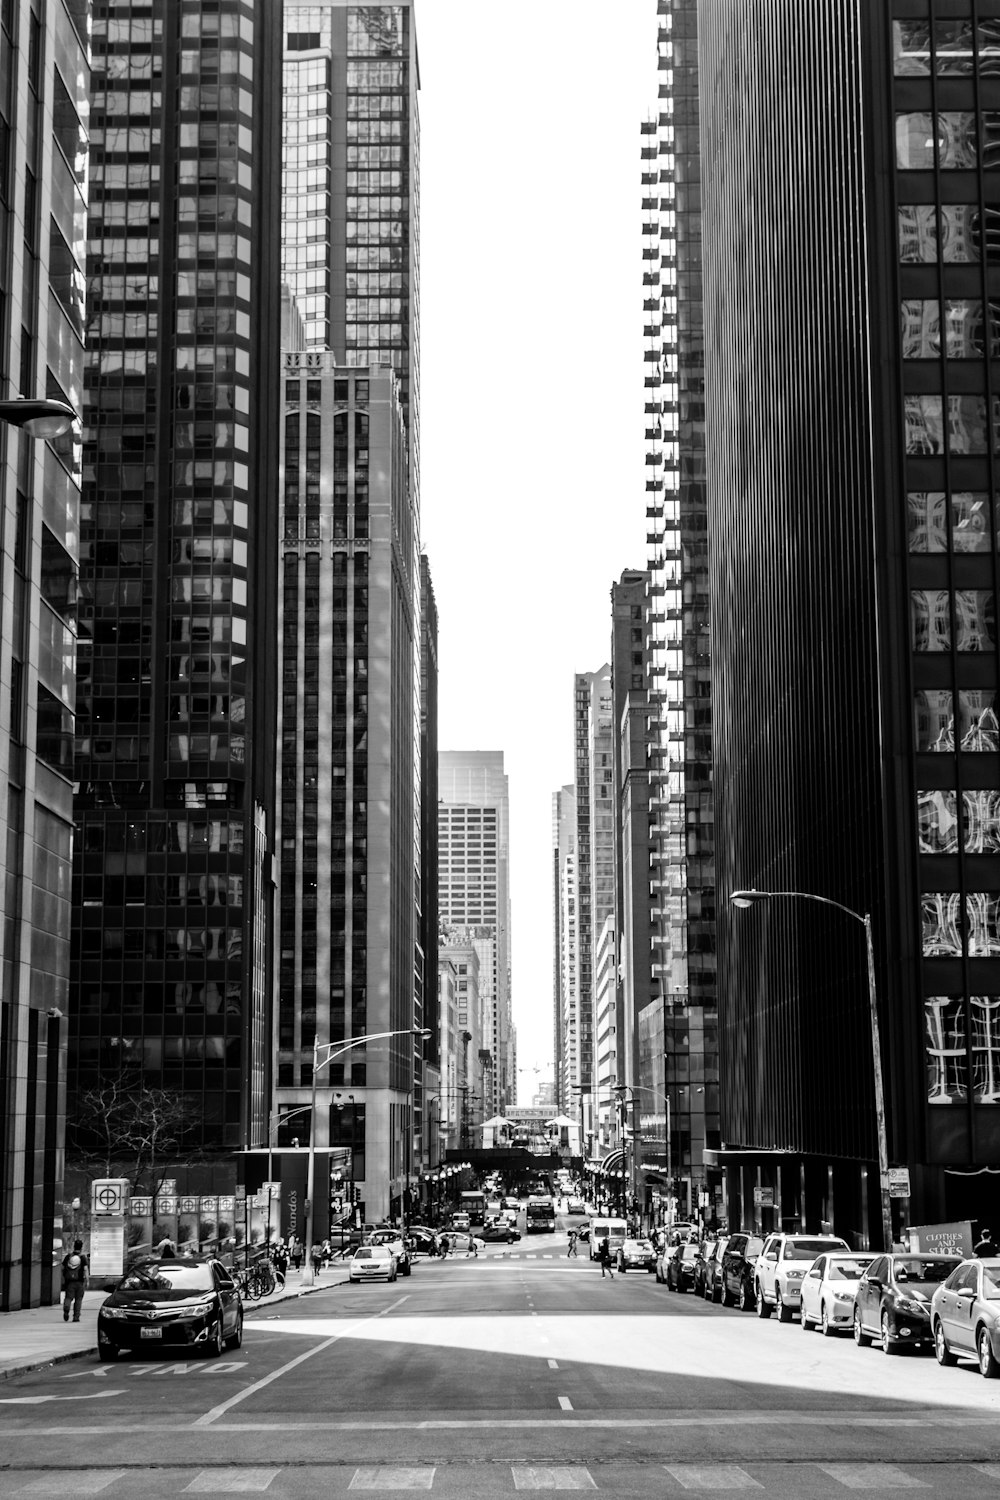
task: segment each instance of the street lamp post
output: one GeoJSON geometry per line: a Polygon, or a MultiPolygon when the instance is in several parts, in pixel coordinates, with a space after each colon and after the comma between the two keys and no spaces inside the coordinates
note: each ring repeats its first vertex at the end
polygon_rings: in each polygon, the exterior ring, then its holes
{"type": "Polygon", "coordinates": [[[306,1244],[305,1268],[303,1275],[303,1286],[312,1287],[315,1281],[315,1273],[312,1266],[312,1249],[315,1221],[315,1178],[317,1074],[320,1068],[326,1066],[355,1047],[377,1040],[388,1039],[398,1036],[410,1036],[417,1032],[426,1037],[430,1032],[411,1027],[370,1034],[350,1039],[342,1043],[320,1043],[314,1038],[311,1089],[307,1187],[306,1244]],[[320,1058],[321,1045],[326,1055],[320,1058]]]}
{"type": "Polygon", "coordinates": [[[808,900],[835,908],[859,923],[863,927],[865,935],[874,1078],[877,1147],[880,1182],[883,1242],[883,1249],[887,1252],[892,1250],[892,1225],[888,1175],[889,1169],[883,1076],[871,918],[869,913],[862,914],[834,900],[810,892],[741,890],[733,893],[730,898],[732,904],[741,910],[773,899],[793,899],[808,900]]]}

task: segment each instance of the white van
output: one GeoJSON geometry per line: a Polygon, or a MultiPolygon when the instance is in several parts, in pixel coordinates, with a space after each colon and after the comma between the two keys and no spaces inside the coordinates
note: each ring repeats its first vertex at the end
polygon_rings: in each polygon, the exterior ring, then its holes
{"type": "Polygon", "coordinates": [[[589,1232],[589,1253],[591,1261],[599,1258],[602,1241],[607,1237],[612,1260],[616,1255],[617,1251],[623,1244],[626,1237],[627,1227],[626,1221],[621,1218],[594,1217],[591,1221],[589,1232]]]}

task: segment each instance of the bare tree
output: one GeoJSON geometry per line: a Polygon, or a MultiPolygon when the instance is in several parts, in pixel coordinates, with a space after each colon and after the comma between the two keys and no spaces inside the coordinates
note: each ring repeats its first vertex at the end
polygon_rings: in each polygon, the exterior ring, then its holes
{"type": "Polygon", "coordinates": [[[138,1075],[121,1074],[83,1091],[77,1096],[70,1117],[70,1155],[74,1164],[96,1172],[100,1168],[106,1177],[126,1176],[136,1194],[146,1178],[155,1201],[171,1159],[183,1153],[188,1160],[192,1156],[189,1143],[198,1121],[194,1106],[184,1094],[146,1085],[138,1075]]]}

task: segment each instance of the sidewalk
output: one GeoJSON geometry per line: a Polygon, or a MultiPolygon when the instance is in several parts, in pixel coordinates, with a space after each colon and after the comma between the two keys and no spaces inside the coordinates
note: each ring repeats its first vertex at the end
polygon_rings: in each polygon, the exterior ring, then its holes
{"type": "MultiPolygon", "coordinates": [[[[0,1381],[49,1365],[97,1354],[96,1313],[108,1294],[101,1289],[85,1293],[80,1323],[63,1322],[61,1306],[41,1307],[0,1314],[0,1381]]],[[[251,1321],[255,1314],[266,1313],[278,1303],[344,1284],[348,1281],[346,1262],[323,1270],[314,1287],[302,1287],[302,1272],[289,1271],[284,1289],[256,1302],[245,1301],[244,1316],[251,1321]]]]}

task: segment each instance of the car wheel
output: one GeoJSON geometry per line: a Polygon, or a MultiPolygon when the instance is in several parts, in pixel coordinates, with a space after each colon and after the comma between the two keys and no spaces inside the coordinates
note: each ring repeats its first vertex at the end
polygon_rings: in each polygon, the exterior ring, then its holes
{"type": "Polygon", "coordinates": [[[894,1356],[900,1354],[900,1347],[891,1339],[890,1332],[888,1314],[883,1311],[880,1327],[880,1345],[883,1353],[887,1356],[894,1356]]]}
{"type": "Polygon", "coordinates": [[[241,1307],[237,1313],[236,1325],[233,1334],[225,1340],[226,1346],[231,1349],[238,1349],[242,1346],[243,1338],[243,1329],[244,1315],[241,1307]]]}
{"type": "Polygon", "coordinates": [[[756,1291],[756,1297],[755,1308],[758,1318],[764,1320],[770,1318],[772,1310],[770,1304],[766,1302],[762,1289],[758,1284],[756,1291]]]}
{"type": "Polygon", "coordinates": [[[807,1316],[803,1307],[800,1314],[800,1326],[803,1331],[810,1331],[814,1325],[812,1320],[807,1316]]]}
{"type": "Polygon", "coordinates": [[[720,1302],[722,1306],[727,1308],[733,1306],[733,1298],[726,1282],[723,1281],[720,1292],[720,1302]]]}
{"type": "Polygon", "coordinates": [[[934,1350],[939,1366],[955,1366],[957,1358],[948,1347],[942,1324],[939,1318],[934,1327],[934,1350]]]}
{"type": "Polygon", "coordinates": [[[827,1306],[825,1300],[821,1305],[821,1310],[820,1331],[824,1337],[831,1337],[835,1331],[834,1327],[831,1325],[827,1306]]]}
{"type": "Polygon", "coordinates": [[[855,1307],[853,1325],[854,1342],[860,1348],[868,1347],[871,1343],[871,1339],[869,1335],[864,1332],[860,1311],[857,1307],[855,1307]]]}
{"type": "Polygon", "coordinates": [[[99,1358],[101,1362],[116,1362],[117,1360],[119,1351],[116,1345],[106,1345],[102,1343],[98,1347],[99,1358]]]}
{"type": "Polygon", "coordinates": [[[779,1294],[776,1307],[779,1323],[788,1323],[792,1321],[793,1315],[793,1310],[782,1301],[779,1294]]]}
{"type": "Polygon", "coordinates": [[[408,1263],[403,1266],[403,1273],[404,1277],[410,1276],[412,1268],[410,1264],[408,1263]]]}
{"type": "Polygon", "coordinates": [[[1000,1366],[993,1352],[992,1345],[988,1329],[984,1327],[979,1332],[977,1340],[978,1362],[981,1375],[986,1379],[996,1378],[1000,1373],[1000,1366]]]}
{"type": "Polygon", "coordinates": [[[218,1320],[204,1347],[205,1356],[209,1358],[220,1358],[224,1348],[222,1312],[220,1312],[218,1320]]]}
{"type": "Polygon", "coordinates": [[[741,1282],[738,1300],[738,1304],[741,1311],[747,1312],[753,1310],[755,1306],[755,1300],[752,1289],[745,1281],[741,1282]]]}

